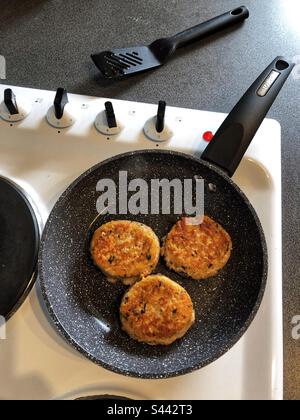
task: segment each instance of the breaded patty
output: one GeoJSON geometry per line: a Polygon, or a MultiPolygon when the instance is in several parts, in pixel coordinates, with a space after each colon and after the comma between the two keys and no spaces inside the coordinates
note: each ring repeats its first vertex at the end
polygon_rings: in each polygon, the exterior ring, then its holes
{"type": "Polygon", "coordinates": [[[230,235],[216,222],[207,216],[204,216],[203,224],[197,225],[189,225],[186,218],[181,219],[172,229],[166,238],[162,252],[168,267],[173,270],[183,275],[190,277],[195,280],[205,279],[216,275],[227,263],[231,255],[232,249],[232,243],[230,235]]]}
{"type": "Polygon", "coordinates": [[[160,255],[160,245],[159,240],[151,228],[143,224],[131,221],[126,221],[113,221],[105,224],[95,231],[93,236],[90,249],[93,260],[95,264],[107,277],[111,281],[121,281],[125,284],[131,284],[154,271],[158,263],[160,255]]]}
{"type": "Polygon", "coordinates": [[[152,275],[143,279],[130,288],[123,298],[120,309],[120,316],[123,329],[135,340],[152,345],[169,345],[179,338],[183,337],[195,321],[195,314],[192,301],[186,290],[178,284],[166,277],[161,275],[152,275]]]}

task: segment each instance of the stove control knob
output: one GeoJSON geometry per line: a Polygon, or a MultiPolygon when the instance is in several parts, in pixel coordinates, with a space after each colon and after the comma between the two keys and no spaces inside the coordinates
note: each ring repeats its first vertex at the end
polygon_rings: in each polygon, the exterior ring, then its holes
{"type": "Polygon", "coordinates": [[[164,142],[169,140],[172,138],[173,134],[167,124],[165,119],[166,111],[167,106],[165,101],[160,101],[158,107],[157,115],[149,119],[146,123],[144,127],[144,132],[147,137],[151,140],[155,142],[164,142]]]}
{"type": "Polygon", "coordinates": [[[25,99],[21,97],[17,98],[12,89],[6,89],[4,92],[4,98],[0,106],[0,115],[5,121],[12,122],[17,122],[22,120],[26,118],[30,113],[32,108],[30,103],[25,99]]]}
{"type": "Polygon", "coordinates": [[[105,105],[105,110],[104,110],[97,115],[95,122],[95,126],[98,131],[102,134],[110,136],[119,134],[122,130],[123,126],[121,125],[119,121],[117,121],[113,105],[111,102],[106,102],[105,105]]]}
{"type": "Polygon", "coordinates": [[[62,88],[58,88],[55,97],[53,106],[51,106],[47,114],[47,120],[50,125],[56,128],[67,128],[73,125],[77,118],[76,112],[74,108],[70,103],[68,99],[68,95],[66,90],[62,88]]]}

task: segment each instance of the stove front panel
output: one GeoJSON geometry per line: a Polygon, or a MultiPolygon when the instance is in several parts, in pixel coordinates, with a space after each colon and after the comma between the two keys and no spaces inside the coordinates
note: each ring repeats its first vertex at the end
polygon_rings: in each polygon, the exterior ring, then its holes
{"type": "MultiPolygon", "coordinates": [[[[283,399],[282,325],[281,188],[281,135],[279,123],[266,119],[257,134],[234,178],[253,204],[261,220],[268,241],[270,267],[268,286],[263,303],[258,315],[243,339],[228,353],[216,362],[200,371],[178,378],[160,381],[141,380],[119,376],[94,365],[68,346],[53,328],[43,304],[38,284],[22,307],[6,326],[6,340],[0,340],[0,399],[43,399],[66,398],[70,395],[79,395],[79,390],[102,390],[104,394],[120,395],[131,398],[168,399],[283,399]]],[[[60,194],[84,171],[104,159],[128,151],[147,149],[170,149],[200,156],[207,144],[203,137],[209,138],[207,132],[215,132],[227,115],[217,113],[168,107],[165,121],[174,136],[166,143],[150,141],[144,134],[144,124],[157,113],[157,105],[112,100],[116,116],[123,129],[119,135],[110,136],[99,133],[93,125],[97,116],[103,110],[106,99],[69,95],[69,101],[75,106],[77,119],[74,125],[66,129],[53,128],[46,120],[46,115],[53,102],[56,93],[13,87],[17,98],[23,96],[31,106],[31,113],[22,122],[10,123],[0,119],[0,174],[16,182],[32,197],[44,222],[60,194]]],[[[0,99],[7,86],[0,85],[0,99]]],[[[83,396],[92,394],[86,391],[83,396]]]]}

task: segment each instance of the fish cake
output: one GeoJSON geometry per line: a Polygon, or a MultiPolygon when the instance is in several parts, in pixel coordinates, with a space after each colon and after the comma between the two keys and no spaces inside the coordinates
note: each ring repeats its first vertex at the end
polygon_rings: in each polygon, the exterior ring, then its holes
{"type": "Polygon", "coordinates": [[[122,220],[123,221],[112,221],[103,225],[95,231],[91,242],[90,251],[94,263],[107,277],[111,282],[121,281],[125,284],[129,285],[152,273],[155,269],[159,261],[160,255],[160,243],[158,238],[151,228],[138,222],[122,220]]]}
{"type": "Polygon", "coordinates": [[[152,345],[169,345],[186,334],[195,321],[195,312],[191,298],[186,290],[177,283],[162,275],[152,275],[142,279],[130,288],[123,298],[120,309],[120,317],[123,330],[134,340],[152,345]]]}
{"type": "Polygon", "coordinates": [[[204,216],[203,223],[198,225],[192,225],[187,222],[188,219],[184,218],[177,222],[167,236],[161,253],[164,257],[168,268],[180,274],[191,278],[195,280],[200,280],[209,278],[217,274],[227,263],[231,255],[232,249],[232,241],[230,236],[222,226],[207,216],[204,216]]]}

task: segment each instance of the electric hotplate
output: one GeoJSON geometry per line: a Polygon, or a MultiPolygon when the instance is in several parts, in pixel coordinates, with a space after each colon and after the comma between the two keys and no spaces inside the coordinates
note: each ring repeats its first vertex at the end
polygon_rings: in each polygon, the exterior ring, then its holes
{"type": "Polygon", "coordinates": [[[7,179],[0,177],[0,315],[7,319],[13,315],[25,298],[34,283],[40,236],[38,222],[35,213],[25,192],[15,184],[7,179]]]}
{"type": "MultiPolygon", "coordinates": [[[[164,380],[142,380],[114,374],[92,363],[80,355],[57,334],[50,323],[48,313],[42,300],[40,286],[38,282],[28,298],[6,326],[7,340],[0,340],[0,399],[69,400],[85,397],[106,395],[121,396],[137,400],[205,400],[210,399],[233,400],[283,399],[282,310],[281,161],[281,129],[277,121],[266,119],[263,123],[233,179],[243,190],[257,211],[267,238],[269,253],[269,275],[268,284],[262,306],[255,320],[241,341],[218,361],[196,372],[176,378],[164,380]]],[[[49,124],[46,117],[57,93],[4,85],[0,84],[0,101],[6,88],[12,88],[18,103],[29,103],[31,111],[25,119],[16,123],[0,120],[0,175],[20,185],[30,198],[38,220],[43,226],[61,193],[81,174],[94,165],[117,154],[143,149],[172,150],[198,156],[204,150],[211,135],[216,131],[227,115],[206,111],[167,107],[166,124],[173,134],[170,140],[165,142],[153,142],[145,134],[145,129],[157,113],[157,104],[150,104],[112,100],[119,125],[122,129],[119,134],[102,133],[95,127],[98,115],[105,112],[105,104],[109,99],[69,94],[70,105],[75,110],[76,118],[68,129],[56,128],[49,124]]],[[[101,321],[95,317],[95,323],[101,321]]]]}
{"type": "Polygon", "coordinates": [[[94,396],[85,397],[81,397],[76,399],[78,401],[105,401],[112,400],[116,401],[129,400],[131,399],[124,397],[111,395],[105,394],[104,395],[94,396]]]}

